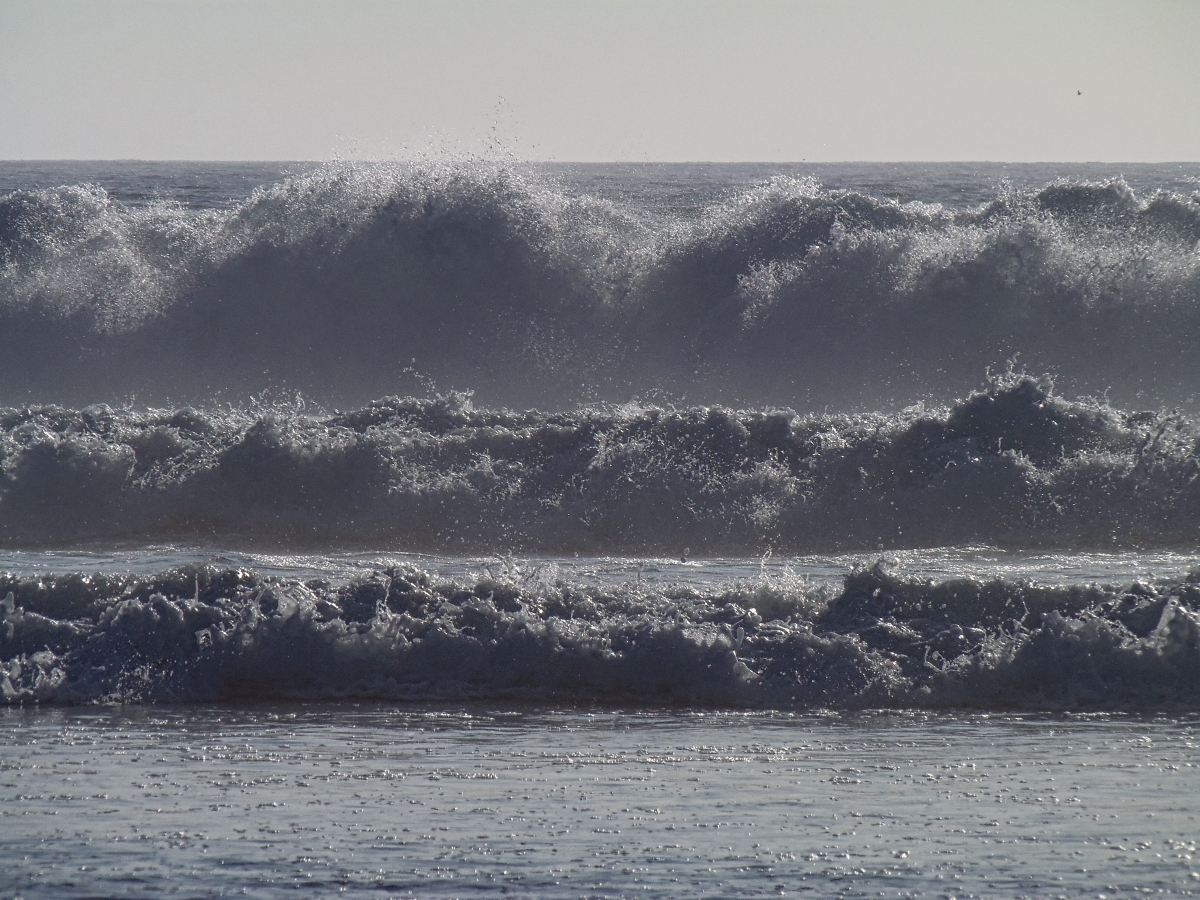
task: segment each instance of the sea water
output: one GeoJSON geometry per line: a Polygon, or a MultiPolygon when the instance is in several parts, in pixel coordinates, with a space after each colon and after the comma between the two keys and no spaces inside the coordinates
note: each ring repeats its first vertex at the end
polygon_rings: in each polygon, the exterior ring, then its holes
{"type": "Polygon", "coordinates": [[[1200,165],[533,165],[492,160],[435,159],[399,164],[0,163],[0,629],[2,890],[17,896],[202,896],[345,891],[397,896],[781,896],[1087,896],[1195,892],[1195,714],[1200,708],[1200,438],[1194,346],[1200,337],[1200,165]]]}
{"type": "Polygon", "coordinates": [[[1131,411],[1195,405],[1196,375],[1189,359],[1196,328],[1196,164],[1077,166],[977,164],[531,166],[493,161],[436,159],[396,164],[4,163],[0,205],[1,377],[9,403],[56,400],[80,407],[111,399],[174,406],[219,401],[244,406],[265,391],[353,409],[386,396],[470,391],[479,406],[561,410],[598,402],[791,408],[799,412],[874,412],[962,398],[1010,361],[1036,375],[1051,375],[1065,397],[1097,396],[1131,411]]]}
{"type": "Polygon", "coordinates": [[[345,704],[16,710],[0,715],[5,744],[0,821],[4,822],[5,890],[27,897],[295,896],[340,893],[403,897],[528,896],[563,897],[800,896],[829,897],[1010,897],[1189,896],[1199,889],[1195,795],[1200,785],[1196,717],[1060,716],[880,712],[854,715],[447,705],[434,707],[345,704]]]}

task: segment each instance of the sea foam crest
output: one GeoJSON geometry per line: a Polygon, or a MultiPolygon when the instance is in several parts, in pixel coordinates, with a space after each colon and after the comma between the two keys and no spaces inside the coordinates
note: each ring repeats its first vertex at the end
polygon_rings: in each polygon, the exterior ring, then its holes
{"type": "Polygon", "coordinates": [[[1194,547],[1200,538],[1200,431],[1193,419],[1177,411],[1130,413],[1096,401],[1067,401],[1030,376],[1007,373],[953,406],[859,415],[799,415],[789,410],[601,404],[558,413],[479,408],[462,393],[430,399],[387,398],[351,412],[331,414],[290,407],[161,410],[35,407],[0,411],[0,539],[6,546],[71,546],[83,541],[211,541],[267,547],[389,547],[437,552],[487,552],[661,554],[757,555],[770,548],[796,553],[985,543],[1020,548],[1194,547]]]}
{"type": "Polygon", "coordinates": [[[344,585],[263,578],[250,571],[192,567],[150,577],[54,576],[0,578],[0,695],[5,703],[184,702],[261,698],[375,697],[405,699],[518,698],[543,701],[790,708],[935,707],[1098,709],[1200,709],[1200,577],[1123,586],[1051,587],[963,578],[940,582],[896,578],[881,564],[851,573],[834,596],[798,582],[731,585],[705,592],[684,588],[647,590],[639,581],[602,590],[515,566],[502,575],[459,584],[406,565],[376,572],[344,585]]]}
{"type": "Polygon", "coordinates": [[[238,395],[286,385],[328,402],[357,405],[398,389],[415,369],[444,387],[471,388],[488,404],[558,406],[661,389],[707,402],[874,405],[913,394],[961,395],[984,368],[1019,353],[1033,368],[1055,371],[1064,385],[1130,402],[1141,393],[1165,404],[1188,401],[1200,387],[1188,353],[1200,335],[1200,199],[1174,193],[1138,199],[1124,183],[1053,183],[1035,192],[1001,188],[992,202],[964,213],[822,188],[810,180],[780,177],[717,204],[693,220],[569,194],[552,183],[493,164],[444,161],[400,166],[332,164],[263,188],[229,210],[195,213],[165,204],[129,209],[88,185],[0,196],[0,382],[7,394],[84,404],[131,393],[150,399],[238,395]]]}

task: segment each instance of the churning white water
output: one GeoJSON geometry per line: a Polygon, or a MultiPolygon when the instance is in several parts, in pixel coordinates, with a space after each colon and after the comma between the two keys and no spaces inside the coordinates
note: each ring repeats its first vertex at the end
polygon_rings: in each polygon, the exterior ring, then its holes
{"type": "Polygon", "coordinates": [[[1196,165],[535,166],[443,158],[402,165],[0,163],[0,894],[30,898],[292,895],[631,897],[636,896],[1040,897],[1185,896],[1199,891],[1196,715],[1200,707],[1200,205],[1196,165]]]}

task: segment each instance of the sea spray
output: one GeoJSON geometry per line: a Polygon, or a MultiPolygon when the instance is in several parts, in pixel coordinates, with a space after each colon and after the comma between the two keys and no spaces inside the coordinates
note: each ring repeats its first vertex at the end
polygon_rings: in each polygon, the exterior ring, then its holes
{"type": "Polygon", "coordinates": [[[320,413],[298,403],[201,409],[27,407],[0,411],[0,543],[10,548],[170,541],[288,549],[381,548],[450,553],[513,551],[544,554],[760,555],[773,548],[787,554],[975,544],[1048,549],[1189,548],[1200,539],[1200,432],[1194,419],[1178,411],[1126,411],[1095,400],[1066,400],[1045,380],[1004,372],[980,390],[947,407],[916,406],[894,413],[801,415],[787,409],[669,408],[646,404],[594,405],[556,413],[480,408],[464,393],[425,399],[392,397],[343,413],[320,413]]]}
{"type": "Polygon", "coordinates": [[[321,402],[354,406],[413,387],[412,371],[447,389],[472,389],[482,404],[563,409],[594,400],[625,400],[659,390],[685,402],[878,409],[917,395],[944,401],[967,392],[981,371],[1015,355],[1075,393],[1104,393],[1120,404],[1193,405],[1200,386],[1190,352],[1200,338],[1200,203],[1195,195],[1162,192],[1138,198],[1124,182],[1055,182],[1038,189],[999,188],[988,203],[966,210],[897,202],[782,175],[714,203],[694,217],[571,193],[553,180],[498,164],[445,160],[405,165],[329,164],[261,189],[227,209],[193,211],[165,202],[129,208],[89,184],[0,195],[0,390],[5,398],[84,405],[136,395],[146,402],[198,402],[219,393],[236,400],[268,388],[299,389],[321,402]]]}
{"type": "Polygon", "coordinates": [[[0,578],[5,597],[0,626],[0,693],[5,703],[182,702],[293,698],[492,699],[733,707],[806,708],[1195,709],[1200,702],[1200,576],[1125,585],[1056,586],[963,577],[940,581],[896,577],[879,563],[848,574],[839,592],[794,579],[693,588],[627,584],[604,587],[510,573],[473,582],[441,578],[411,565],[391,566],[342,584],[261,577],[252,571],[193,566],[149,576],[9,576],[0,578]]]}

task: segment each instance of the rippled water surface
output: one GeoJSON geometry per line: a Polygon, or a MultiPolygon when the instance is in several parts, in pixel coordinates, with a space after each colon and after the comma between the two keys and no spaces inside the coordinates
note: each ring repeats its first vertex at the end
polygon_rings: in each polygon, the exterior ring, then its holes
{"type": "Polygon", "coordinates": [[[0,891],[26,897],[103,896],[108,897],[325,895],[339,891],[385,896],[682,897],[686,896],[1091,897],[1137,893],[1187,897],[1200,889],[1195,797],[1200,788],[1196,718],[1074,717],[884,714],[814,715],[400,707],[369,704],[176,709],[10,710],[1,713],[0,786],[0,891]]]}

